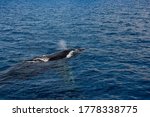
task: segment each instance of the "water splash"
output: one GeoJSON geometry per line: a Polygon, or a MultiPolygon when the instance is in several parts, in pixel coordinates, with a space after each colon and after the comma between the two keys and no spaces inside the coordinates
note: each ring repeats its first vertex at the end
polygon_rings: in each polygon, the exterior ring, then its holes
{"type": "Polygon", "coordinates": [[[58,44],[59,49],[64,50],[68,49],[67,48],[67,46],[66,41],[62,40],[60,40],[58,44]]]}

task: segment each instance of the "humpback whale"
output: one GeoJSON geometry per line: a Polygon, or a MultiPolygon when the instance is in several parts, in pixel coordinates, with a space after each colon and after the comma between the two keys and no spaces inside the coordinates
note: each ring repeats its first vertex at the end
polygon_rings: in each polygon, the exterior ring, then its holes
{"type": "Polygon", "coordinates": [[[69,49],[56,53],[48,55],[38,56],[40,57],[34,57],[34,58],[30,60],[26,60],[29,62],[45,62],[57,60],[65,58],[71,58],[71,57],[76,55],[80,53],[80,52],[84,50],[83,48],[77,48],[75,49],[69,49]]]}

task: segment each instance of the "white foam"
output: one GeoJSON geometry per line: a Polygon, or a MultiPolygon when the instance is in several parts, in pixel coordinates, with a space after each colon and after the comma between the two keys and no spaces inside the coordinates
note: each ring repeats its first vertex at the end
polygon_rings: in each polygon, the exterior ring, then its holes
{"type": "Polygon", "coordinates": [[[71,58],[73,55],[74,51],[73,50],[68,53],[70,54],[67,54],[66,58],[71,58]]]}
{"type": "Polygon", "coordinates": [[[43,57],[39,58],[41,57],[33,59],[36,60],[34,61],[39,60],[44,62],[48,62],[49,60],[49,58],[45,57],[43,57]]]}

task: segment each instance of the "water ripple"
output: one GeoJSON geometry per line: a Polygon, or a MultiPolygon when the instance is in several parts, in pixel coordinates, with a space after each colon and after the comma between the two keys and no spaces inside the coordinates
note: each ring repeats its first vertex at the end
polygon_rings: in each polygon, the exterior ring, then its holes
{"type": "Polygon", "coordinates": [[[57,2],[54,0],[32,0],[34,1],[26,0],[1,0],[0,3],[0,80],[0,99],[150,99],[149,95],[150,93],[150,37],[150,9],[148,0],[122,0],[115,2],[112,0],[107,1],[103,0],[88,1],[82,0],[58,0],[57,2]],[[60,40],[64,40],[68,43],[68,48],[80,47],[85,48],[85,51],[79,55],[66,61],[64,60],[57,61],[44,64],[26,64],[24,61],[43,54],[50,54],[58,50],[57,44],[60,40]]]}

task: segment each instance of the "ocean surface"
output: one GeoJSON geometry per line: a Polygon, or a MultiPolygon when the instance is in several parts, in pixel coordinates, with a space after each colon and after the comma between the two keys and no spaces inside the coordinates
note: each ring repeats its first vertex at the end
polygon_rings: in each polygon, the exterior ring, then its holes
{"type": "Polygon", "coordinates": [[[74,99],[77,100],[81,99],[86,100],[88,99],[93,100],[110,99],[119,100],[121,99],[126,100],[130,99],[137,100],[143,100],[150,99],[150,0],[0,0],[0,99],[57,99],[64,100],[68,99],[70,100],[74,99]],[[53,53],[61,51],[58,44],[63,39],[67,44],[67,48],[79,48],[77,47],[85,48],[85,50],[76,56],[69,59],[64,59],[42,63],[28,63],[24,61],[34,57],[53,53]]]}

